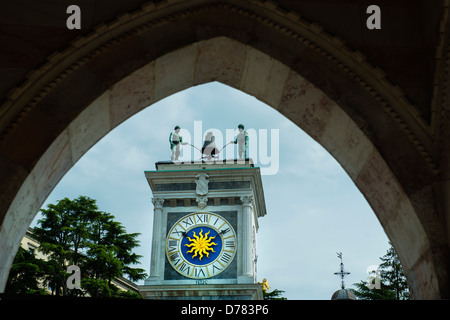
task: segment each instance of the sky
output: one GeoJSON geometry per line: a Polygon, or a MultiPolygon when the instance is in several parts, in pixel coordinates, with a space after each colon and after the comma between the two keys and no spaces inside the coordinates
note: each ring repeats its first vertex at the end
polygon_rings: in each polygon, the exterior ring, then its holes
{"type": "MultiPolygon", "coordinates": [[[[340,263],[336,253],[342,252],[346,271],[352,273],[344,279],[346,288],[353,288],[352,284],[368,279],[367,267],[380,264],[380,259],[389,249],[388,238],[364,197],[337,161],[323,148],[299,128],[277,111],[253,97],[225,85],[213,82],[188,89],[168,97],[146,108],[117,127],[90,149],[61,180],[47,199],[42,208],[66,197],[73,199],[81,195],[96,199],[100,210],[113,214],[125,227],[128,233],[139,233],[140,247],[135,249],[136,253],[142,255],[140,267],[149,274],[153,215],[152,194],[143,172],[155,169],[155,162],[171,160],[168,138],[175,125],[182,126],[185,140],[199,147],[195,142],[194,131],[199,129],[199,123],[204,134],[211,129],[223,133],[223,144],[229,142],[225,133],[235,129],[239,123],[245,124],[246,129],[253,133],[249,144],[257,147],[250,154],[257,166],[261,167],[267,215],[259,219],[259,229],[257,237],[258,282],[265,278],[269,281],[271,291],[275,289],[284,290],[283,296],[289,299],[306,300],[329,300],[334,292],[340,288],[340,278],[333,273],[339,271],[340,263]],[[269,141],[264,144],[266,133],[269,141]]],[[[189,145],[183,147],[183,157],[197,157],[189,145]]],[[[31,225],[36,225],[39,213],[31,225]]]]}

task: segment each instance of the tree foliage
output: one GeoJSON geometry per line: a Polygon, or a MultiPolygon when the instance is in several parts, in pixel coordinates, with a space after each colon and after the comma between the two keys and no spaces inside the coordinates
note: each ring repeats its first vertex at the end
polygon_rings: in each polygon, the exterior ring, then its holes
{"type": "Polygon", "coordinates": [[[10,270],[9,276],[5,290],[6,293],[27,294],[34,294],[45,295],[46,292],[40,285],[39,279],[49,270],[45,262],[35,257],[33,252],[27,251],[20,246],[13,262],[13,264],[10,270]]]}
{"type": "MultiPolygon", "coordinates": [[[[380,288],[369,288],[367,281],[362,281],[359,283],[355,283],[356,289],[350,289],[358,299],[367,300],[406,300],[410,299],[410,295],[407,281],[402,269],[400,261],[391,243],[389,243],[390,247],[385,255],[379,259],[383,262],[379,266],[379,272],[380,288]]],[[[375,284],[376,271],[372,272],[373,275],[372,284],[375,284]]]]}
{"type": "Polygon", "coordinates": [[[138,233],[128,234],[122,224],[114,220],[114,215],[98,210],[96,201],[88,197],[81,196],[73,200],[65,198],[54,204],[49,204],[47,209],[41,209],[43,218],[38,221],[38,226],[34,227],[33,236],[40,244],[39,251],[47,255],[49,260],[45,262],[45,271],[39,274],[41,282],[52,289],[52,294],[62,296],[75,296],[88,295],[92,297],[129,297],[133,294],[122,294],[112,282],[117,277],[126,276],[132,281],[143,280],[146,276],[143,269],[131,267],[139,262],[140,256],[131,251],[139,245],[138,233]],[[77,265],[81,270],[81,289],[68,289],[66,283],[68,276],[67,269],[68,265],[77,265]]]}
{"type": "Polygon", "coordinates": [[[287,300],[287,298],[283,297],[282,298],[282,294],[286,291],[275,289],[273,291],[269,292],[263,291],[264,299],[265,300],[287,300]]]}

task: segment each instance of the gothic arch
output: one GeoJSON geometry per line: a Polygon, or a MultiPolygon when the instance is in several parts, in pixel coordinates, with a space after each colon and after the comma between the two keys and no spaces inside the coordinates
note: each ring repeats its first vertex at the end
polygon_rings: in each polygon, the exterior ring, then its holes
{"type": "Polygon", "coordinates": [[[363,55],[348,48],[342,39],[329,35],[320,25],[304,21],[294,12],[284,12],[272,4],[253,1],[238,4],[223,3],[172,1],[160,4],[149,3],[137,11],[120,16],[114,21],[97,27],[92,34],[76,39],[66,49],[51,56],[45,65],[28,75],[22,86],[13,91],[1,109],[8,122],[0,136],[1,161],[4,165],[0,214],[0,260],[7,263],[0,265],[0,287],[4,287],[9,268],[22,236],[39,208],[58,181],[87,150],[116,126],[147,106],[174,93],[202,83],[218,81],[254,96],[277,110],[295,123],[328,150],[344,168],[369,202],[396,249],[406,273],[414,297],[427,299],[448,297],[446,233],[433,200],[436,192],[432,182],[439,169],[433,156],[432,130],[408,101],[400,88],[390,83],[382,70],[369,64],[363,55]]]}

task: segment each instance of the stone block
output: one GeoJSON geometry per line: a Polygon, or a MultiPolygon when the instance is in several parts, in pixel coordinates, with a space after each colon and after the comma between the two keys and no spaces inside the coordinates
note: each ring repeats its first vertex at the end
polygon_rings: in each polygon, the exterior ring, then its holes
{"type": "Polygon", "coordinates": [[[337,105],[332,108],[330,117],[324,132],[319,141],[322,146],[337,160],[352,179],[356,179],[367,159],[371,155],[374,150],[374,146],[364,133],[360,130],[350,117],[340,108],[337,105]]]}
{"type": "MultiPolygon", "coordinates": [[[[33,175],[31,173],[25,180],[10,206],[0,227],[0,284],[7,284],[6,282],[9,270],[21,241],[39,208],[39,203],[37,199],[37,192],[33,175]]],[[[0,292],[3,292],[3,288],[0,286],[0,292]]]]}
{"type": "Polygon", "coordinates": [[[147,53],[139,37],[135,35],[122,38],[120,41],[114,41],[106,50],[101,50],[89,64],[89,67],[102,82],[108,87],[113,85],[130,74],[130,73],[148,63],[147,53]]]}
{"type": "Polygon", "coordinates": [[[282,99],[278,110],[312,137],[313,139],[318,140],[322,135],[326,127],[331,111],[335,104],[326,94],[295,72],[290,72],[289,76],[285,84],[282,99]]]}
{"type": "Polygon", "coordinates": [[[113,128],[141,110],[152,104],[155,100],[155,88],[154,84],[155,76],[155,62],[151,62],[131,74],[127,77],[115,84],[110,90],[110,117],[111,127],[113,128]]]}
{"type": "Polygon", "coordinates": [[[285,82],[289,74],[289,69],[283,64],[258,50],[249,48],[247,52],[246,61],[240,88],[243,91],[254,96],[258,99],[278,109],[279,104],[280,104],[285,82]]]}
{"type": "Polygon", "coordinates": [[[108,88],[102,80],[90,69],[88,64],[84,64],[71,70],[64,79],[39,102],[39,106],[48,114],[53,116],[61,126],[65,127],[83,111],[86,106],[90,104],[106,91],[108,88]]]}
{"type": "Polygon", "coordinates": [[[168,97],[170,95],[191,87],[194,83],[194,73],[197,55],[197,45],[194,44],[169,53],[157,59],[155,63],[155,78],[154,82],[155,90],[155,101],[168,97]]]}
{"type": "Polygon", "coordinates": [[[144,299],[159,300],[263,300],[263,296],[261,286],[260,284],[228,284],[212,285],[208,284],[202,285],[193,284],[191,285],[176,285],[168,286],[148,285],[140,286],[139,290],[144,299]]]}
{"type": "Polygon", "coordinates": [[[391,240],[401,261],[402,265],[405,269],[409,269],[419,260],[422,255],[429,247],[426,235],[421,223],[417,216],[411,203],[408,197],[404,195],[392,212],[392,215],[384,226],[385,232],[391,236],[391,240]]]}
{"type": "Polygon", "coordinates": [[[239,88],[245,64],[247,49],[247,47],[236,41],[225,37],[220,37],[212,39],[198,42],[198,56],[195,77],[195,84],[201,84],[216,81],[229,85],[235,88],[239,88]]]}
{"type": "Polygon", "coordinates": [[[27,169],[20,166],[16,163],[2,154],[0,152],[0,168],[3,170],[0,170],[0,222],[3,221],[5,215],[10,205],[19,189],[29,173],[27,169]]]}
{"type": "Polygon", "coordinates": [[[412,299],[423,300],[442,299],[439,290],[438,280],[436,276],[435,267],[431,250],[430,250],[425,253],[417,263],[409,269],[404,270],[413,296],[412,295],[412,299]]]}
{"type": "Polygon", "coordinates": [[[39,158],[51,144],[54,139],[63,131],[63,125],[58,119],[47,113],[41,105],[38,105],[25,114],[18,122],[0,145],[0,152],[8,156],[11,161],[31,171],[39,158]]]}
{"type": "Polygon", "coordinates": [[[404,193],[399,183],[394,175],[378,152],[375,149],[368,157],[357,178],[354,180],[356,185],[368,201],[383,227],[385,227],[388,221],[395,211],[399,202],[404,195],[404,193]]]}
{"type": "Polygon", "coordinates": [[[37,163],[32,172],[35,178],[35,182],[36,186],[38,203],[42,204],[46,199],[53,189],[64,175],[65,173],[69,171],[73,164],[72,155],[68,131],[65,129],[46,151],[37,163]]]}
{"type": "Polygon", "coordinates": [[[69,124],[68,131],[72,153],[72,160],[74,164],[80,158],[97,142],[106,134],[110,131],[109,106],[109,99],[110,95],[109,91],[106,91],[93,102],[74,120],[69,124]]]}

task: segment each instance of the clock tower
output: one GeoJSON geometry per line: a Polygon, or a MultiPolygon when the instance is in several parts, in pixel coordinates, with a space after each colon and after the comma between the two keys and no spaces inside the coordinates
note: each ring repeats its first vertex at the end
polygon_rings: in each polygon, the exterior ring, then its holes
{"type": "Polygon", "coordinates": [[[163,162],[156,163],[156,170],[145,172],[153,197],[154,212],[150,275],[139,289],[143,297],[149,299],[263,299],[261,286],[257,281],[257,263],[256,244],[258,228],[258,219],[266,214],[264,196],[259,168],[253,166],[251,159],[244,160],[208,161],[183,163],[163,162]]]}

